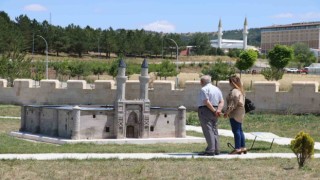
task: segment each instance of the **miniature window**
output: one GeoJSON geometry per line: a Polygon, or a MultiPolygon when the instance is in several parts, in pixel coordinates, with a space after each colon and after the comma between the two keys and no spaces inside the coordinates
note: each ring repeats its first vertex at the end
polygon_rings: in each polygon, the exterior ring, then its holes
{"type": "Polygon", "coordinates": [[[96,118],[96,115],[94,113],[93,118],[96,118]]]}
{"type": "Polygon", "coordinates": [[[154,130],[154,126],[150,126],[150,131],[153,132],[154,130]]]}
{"type": "Polygon", "coordinates": [[[106,127],[105,130],[105,132],[110,132],[110,127],[106,127]]]}

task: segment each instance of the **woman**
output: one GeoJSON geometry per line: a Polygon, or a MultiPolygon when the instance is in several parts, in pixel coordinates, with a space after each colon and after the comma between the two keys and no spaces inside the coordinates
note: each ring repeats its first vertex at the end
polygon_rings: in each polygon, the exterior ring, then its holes
{"type": "Polygon", "coordinates": [[[247,153],[247,149],[245,147],[245,138],[244,134],[242,130],[242,124],[244,119],[245,111],[244,105],[245,103],[245,97],[243,87],[240,78],[234,75],[229,78],[229,83],[232,89],[226,99],[227,101],[227,108],[224,114],[224,118],[229,117],[232,130],[234,137],[235,149],[229,154],[238,154],[247,153]]]}

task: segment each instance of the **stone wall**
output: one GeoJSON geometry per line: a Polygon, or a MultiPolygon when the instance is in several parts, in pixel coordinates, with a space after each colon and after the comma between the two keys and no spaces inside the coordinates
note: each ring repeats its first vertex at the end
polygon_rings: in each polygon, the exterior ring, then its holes
{"type": "MultiPolygon", "coordinates": [[[[0,103],[5,104],[28,105],[28,104],[51,105],[60,105],[64,104],[71,105],[89,105],[93,104],[100,105],[112,105],[116,97],[116,92],[115,81],[111,80],[101,80],[95,81],[94,88],[86,89],[87,85],[86,81],[80,80],[68,80],[66,88],[61,88],[59,80],[40,80],[40,87],[36,88],[32,87],[32,80],[26,79],[16,79],[14,82],[14,87],[7,87],[7,80],[0,79],[0,103]]],[[[279,91],[279,82],[274,82],[262,81],[253,83],[253,90],[246,93],[247,97],[255,103],[256,107],[256,111],[263,112],[292,113],[315,113],[320,114],[320,93],[318,92],[319,86],[319,82],[300,82],[296,81],[292,83],[292,89],[287,92],[279,91]]],[[[188,110],[196,110],[196,100],[200,86],[198,81],[186,81],[184,89],[174,89],[175,85],[173,81],[153,81],[153,87],[149,91],[149,97],[152,106],[167,107],[178,107],[181,105],[185,106],[188,110]]],[[[134,81],[128,80],[126,84],[126,99],[130,100],[139,98],[139,92],[140,86],[139,81],[134,81]]],[[[229,92],[230,88],[227,81],[221,81],[219,85],[225,97],[229,92]]]]}

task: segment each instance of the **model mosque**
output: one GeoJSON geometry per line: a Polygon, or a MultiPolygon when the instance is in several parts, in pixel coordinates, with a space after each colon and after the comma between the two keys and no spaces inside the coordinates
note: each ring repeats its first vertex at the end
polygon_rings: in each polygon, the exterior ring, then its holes
{"type": "Polygon", "coordinates": [[[186,137],[186,108],[182,106],[178,108],[169,108],[151,107],[151,103],[148,97],[149,84],[148,65],[146,59],[142,62],[141,70],[141,74],[139,78],[140,84],[140,96],[138,99],[130,100],[125,99],[126,86],[127,76],[125,76],[126,68],[126,64],[122,59],[119,63],[118,72],[116,79],[117,89],[114,105],[105,106],[91,105],[81,105],[77,106],[65,105],[26,105],[22,107],[21,118],[21,124],[20,133],[29,133],[42,136],[46,136],[58,138],[77,140],[86,139],[112,139],[141,138],[163,138],[170,137],[181,138],[186,137]]]}

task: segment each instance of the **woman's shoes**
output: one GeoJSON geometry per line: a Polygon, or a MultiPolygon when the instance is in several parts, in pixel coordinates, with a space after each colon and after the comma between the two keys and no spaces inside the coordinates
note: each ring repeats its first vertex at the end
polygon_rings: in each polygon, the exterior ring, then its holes
{"type": "Polygon", "coordinates": [[[241,152],[244,154],[247,154],[247,149],[245,148],[241,148],[241,152]]]}
{"type": "Polygon", "coordinates": [[[233,155],[240,154],[238,155],[242,154],[242,151],[241,150],[234,149],[233,151],[228,154],[233,155]]]}

